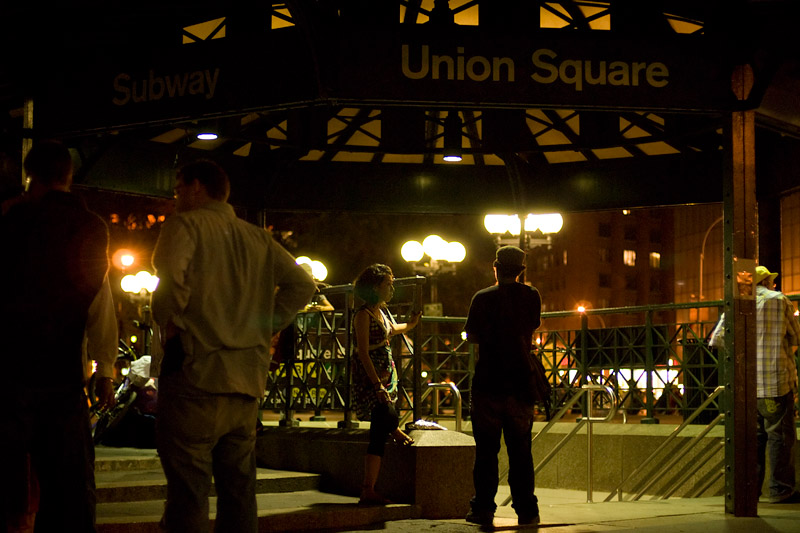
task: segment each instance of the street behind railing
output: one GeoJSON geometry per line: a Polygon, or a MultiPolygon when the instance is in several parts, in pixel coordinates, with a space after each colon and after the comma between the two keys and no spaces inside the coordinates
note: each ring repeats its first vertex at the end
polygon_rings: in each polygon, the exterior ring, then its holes
{"type": "MultiPolygon", "coordinates": [[[[582,313],[572,310],[542,314],[544,327],[537,331],[532,350],[542,361],[552,388],[550,411],[555,412],[587,383],[606,386],[615,391],[621,410],[628,416],[636,415],[642,423],[657,423],[660,417],[677,415],[686,418],[723,383],[717,350],[708,346],[707,340],[715,324],[721,300],[701,303],[656,305],[594,310],[582,313]],[[701,316],[699,308],[707,308],[711,321],[677,322],[676,315],[701,316]],[[548,323],[575,323],[575,328],[547,329],[548,323]],[[624,326],[602,327],[622,322],[624,326]]],[[[276,413],[283,421],[294,421],[298,412],[311,413],[310,420],[339,419],[345,427],[351,425],[350,399],[350,369],[356,355],[350,328],[353,311],[352,285],[340,285],[323,290],[335,307],[335,311],[312,311],[300,313],[293,326],[294,349],[275,355],[281,360],[270,374],[262,409],[276,413]]],[[[476,356],[475,347],[464,340],[462,332],[466,317],[423,317],[419,326],[406,336],[395,337],[392,344],[400,382],[399,408],[403,422],[427,417],[434,413],[440,418],[455,417],[454,395],[446,389],[432,395],[429,383],[452,383],[458,388],[464,405],[463,416],[468,418],[471,388],[476,356]],[[433,398],[438,398],[438,406],[432,406],[433,398]]],[[[390,309],[399,323],[414,309],[421,309],[423,277],[395,279],[396,293],[390,309]]],[[[706,424],[719,414],[719,398],[715,398],[694,422],[706,424]]],[[[607,398],[598,394],[594,409],[603,409],[607,398]]],[[[585,414],[587,406],[578,402],[580,411],[585,414]]]]}

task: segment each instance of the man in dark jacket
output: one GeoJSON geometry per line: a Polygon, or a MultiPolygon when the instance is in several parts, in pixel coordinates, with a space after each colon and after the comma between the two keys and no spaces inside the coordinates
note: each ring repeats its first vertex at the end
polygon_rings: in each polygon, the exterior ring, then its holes
{"type": "Polygon", "coordinates": [[[498,484],[498,455],[502,434],[505,439],[510,468],[508,479],[514,506],[520,524],[539,523],[538,501],[534,493],[534,472],[531,448],[531,435],[533,420],[532,396],[529,383],[532,337],[541,320],[541,298],[538,290],[516,281],[524,269],[525,251],[513,246],[504,246],[497,251],[494,269],[497,283],[474,294],[465,328],[469,341],[478,344],[479,352],[472,388],[471,414],[476,448],[476,456],[473,473],[475,492],[466,521],[491,526],[496,508],[495,500],[498,484]]]}
{"type": "Polygon", "coordinates": [[[7,283],[0,305],[0,336],[4,340],[0,349],[5,380],[0,399],[6,413],[0,419],[0,511],[8,527],[24,527],[35,513],[36,531],[94,531],[95,510],[94,451],[84,388],[87,366],[84,349],[98,362],[97,390],[101,406],[113,405],[112,371],[117,351],[117,326],[108,278],[108,230],[102,219],[89,211],[81,199],[69,192],[72,179],[72,162],[68,149],[58,142],[45,141],[34,144],[23,164],[30,181],[29,191],[0,219],[0,243],[3,253],[0,275],[7,283]]]}

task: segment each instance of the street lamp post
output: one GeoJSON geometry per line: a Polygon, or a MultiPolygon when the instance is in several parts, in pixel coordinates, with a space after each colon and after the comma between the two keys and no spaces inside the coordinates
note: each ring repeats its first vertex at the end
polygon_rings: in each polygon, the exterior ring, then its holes
{"type": "Polygon", "coordinates": [[[311,269],[311,274],[315,281],[322,282],[326,279],[328,272],[327,268],[322,262],[317,260],[313,260],[306,256],[300,256],[296,258],[296,263],[299,265],[308,264],[311,269]]]}
{"type": "MultiPolygon", "coordinates": [[[[498,248],[507,245],[513,245],[518,246],[523,250],[527,251],[537,246],[552,246],[552,235],[559,232],[563,226],[563,216],[557,212],[549,214],[526,214],[523,220],[523,215],[488,214],[484,218],[484,228],[493,235],[495,244],[498,248]],[[541,233],[541,237],[535,236],[541,233]]],[[[523,270],[520,279],[524,281],[525,274],[523,270]]]]}
{"type": "Polygon", "coordinates": [[[146,271],[141,271],[134,275],[129,274],[123,277],[120,283],[122,289],[127,293],[131,294],[131,300],[136,304],[140,311],[143,319],[141,327],[144,335],[143,348],[143,354],[151,354],[151,316],[149,303],[150,295],[155,291],[160,279],[146,271]]]}
{"type": "Polygon", "coordinates": [[[457,263],[462,262],[466,255],[466,250],[462,243],[456,241],[448,242],[434,234],[426,237],[422,243],[415,241],[408,241],[401,247],[401,257],[412,265],[415,273],[422,274],[430,278],[431,284],[430,307],[425,310],[425,314],[431,316],[442,316],[441,305],[438,300],[438,294],[437,279],[439,275],[450,272],[455,272],[457,263]],[[427,257],[427,261],[422,260],[427,257]]]}
{"type": "Polygon", "coordinates": [[[581,317],[586,316],[587,318],[587,325],[588,323],[588,316],[592,316],[596,317],[599,321],[603,329],[605,329],[606,325],[604,320],[602,316],[598,314],[587,313],[588,309],[586,304],[579,304],[576,309],[581,317]]]}
{"type": "MultiPolygon", "coordinates": [[[[718,223],[722,221],[724,217],[721,216],[714,221],[707,229],[702,242],[701,251],[699,257],[699,271],[698,294],[698,304],[702,303],[704,296],[703,287],[704,265],[705,249],[708,237],[711,231],[718,223]]],[[[697,312],[697,321],[700,322],[700,308],[698,305],[697,312]]]]}

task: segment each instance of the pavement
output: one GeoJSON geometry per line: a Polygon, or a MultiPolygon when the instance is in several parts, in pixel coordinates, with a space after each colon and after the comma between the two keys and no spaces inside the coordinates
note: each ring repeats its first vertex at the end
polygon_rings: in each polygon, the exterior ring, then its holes
{"type": "MultiPolygon", "coordinates": [[[[541,522],[538,526],[518,526],[512,506],[498,506],[492,528],[467,523],[463,518],[432,520],[406,517],[420,515],[409,512],[408,505],[373,506],[374,518],[365,517],[365,525],[335,528],[336,515],[370,512],[358,505],[356,498],[310,490],[298,486],[292,491],[258,495],[261,531],[303,530],[330,533],[365,531],[381,531],[389,533],[412,533],[429,531],[437,533],[461,533],[485,531],[530,531],[539,529],[549,533],[620,532],[624,531],[686,533],[800,533],[800,504],[770,504],[764,500],[758,504],[758,517],[738,517],[725,513],[723,497],[654,500],[646,497],[639,501],[603,501],[608,493],[595,491],[590,502],[586,491],[539,488],[536,492],[539,499],[541,522]]],[[[106,504],[103,511],[98,510],[98,519],[102,521],[104,515],[149,515],[156,522],[163,508],[163,500],[157,500],[140,507],[127,503],[106,504]]],[[[134,453],[138,462],[148,457],[157,464],[153,450],[142,450],[98,448],[98,455],[106,460],[128,461],[134,453]]],[[[500,485],[497,499],[499,504],[508,497],[508,485],[500,485]]],[[[147,482],[145,478],[137,479],[112,480],[127,485],[147,482]]],[[[104,524],[103,532],[128,531],[114,529],[111,524],[104,524]]],[[[279,473],[271,472],[270,477],[282,477],[279,473]]],[[[135,531],[151,531],[138,526],[135,531]]],[[[212,497],[211,508],[216,507],[212,497]]]]}
{"type": "MultiPolygon", "coordinates": [[[[592,503],[587,503],[587,493],[583,491],[548,489],[536,489],[540,507],[541,523],[536,526],[518,526],[512,507],[498,507],[492,528],[469,524],[462,519],[446,520],[409,519],[382,523],[376,526],[357,529],[333,529],[326,532],[381,531],[389,533],[406,533],[430,531],[438,533],[462,533],[482,531],[527,531],[542,530],[551,533],[616,532],[626,531],[688,533],[800,533],[800,504],[773,504],[759,502],[757,517],[735,517],[724,512],[723,497],[656,500],[642,500],[634,502],[602,501],[607,494],[594,493],[592,503]]],[[[498,502],[508,495],[508,486],[501,486],[498,502]]]]}

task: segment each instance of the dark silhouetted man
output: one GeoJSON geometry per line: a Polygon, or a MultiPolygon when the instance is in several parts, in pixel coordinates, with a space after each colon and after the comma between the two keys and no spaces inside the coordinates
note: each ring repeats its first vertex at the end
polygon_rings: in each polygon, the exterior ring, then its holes
{"type": "Polygon", "coordinates": [[[531,435],[534,413],[528,381],[533,333],[540,326],[541,300],[538,290],[516,281],[524,269],[525,254],[519,247],[505,246],[497,250],[494,268],[497,284],[477,292],[473,297],[465,328],[469,342],[478,343],[479,350],[473,383],[471,412],[476,451],[473,475],[475,492],[466,521],[491,526],[496,508],[495,499],[498,486],[498,455],[503,434],[509,459],[509,482],[514,508],[520,524],[539,523],[538,501],[534,493],[534,472],[531,448],[531,435]]]}
{"type": "Polygon", "coordinates": [[[0,266],[5,286],[0,305],[0,350],[4,379],[0,400],[5,412],[0,419],[0,460],[2,464],[0,501],[7,524],[35,518],[36,531],[95,531],[94,450],[84,387],[88,368],[86,353],[97,360],[97,391],[101,406],[113,406],[114,398],[111,380],[118,342],[116,321],[108,278],[108,230],[102,219],[89,211],[82,200],[70,192],[73,168],[69,151],[59,142],[43,141],[33,145],[23,165],[30,182],[29,190],[0,220],[0,240],[4,256],[0,266]],[[37,481],[39,490],[38,510],[36,503],[37,481]]]}

